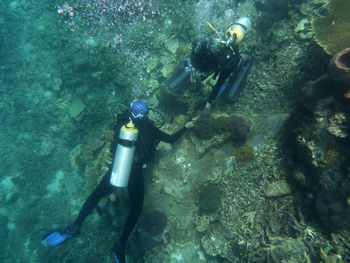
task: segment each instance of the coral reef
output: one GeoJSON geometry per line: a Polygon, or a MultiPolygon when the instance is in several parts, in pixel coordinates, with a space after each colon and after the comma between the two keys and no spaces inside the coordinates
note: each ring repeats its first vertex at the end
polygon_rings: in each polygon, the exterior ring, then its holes
{"type": "MultiPolygon", "coordinates": [[[[348,120],[350,112],[348,108],[349,103],[344,95],[347,89],[346,84],[334,75],[324,75],[313,81],[309,82],[304,85],[299,103],[294,112],[290,116],[286,129],[285,136],[289,136],[289,140],[285,140],[283,144],[291,159],[291,182],[293,182],[294,188],[299,194],[296,199],[303,212],[303,221],[318,222],[315,226],[320,231],[328,233],[337,233],[337,237],[327,241],[327,245],[320,249],[317,259],[322,259],[326,262],[341,262],[342,255],[347,254],[339,244],[338,238],[348,241],[346,236],[349,234],[347,225],[350,217],[350,209],[347,201],[350,193],[348,189],[350,180],[348,172],[350,154],[349,149],[348,130],[349,124],[348,120]]],[[[304,230],[306,235],[313,239],[316,235],[320,238],[324,238],[308,227],[304,230]]]]}
{"type": "Polygon", "coordinates": [[[347,224],[350,194],[349,139],[349,87],[334,74],[316,79],[327,70],[329,58],[312,39],[311,19],[316,38],[324,34],[334,42],[347,35],[349,30],[339,36],[341,21],[336,16],[325,34],[317,29],[316,15],[325,14],[327,19],[334,13],[336,5],[347,3],[339,0],[332,1],[327,14],[327,0],[293,1],[262,0],[228,1],[199,0],[195,1],[87,1],[83,0],[50,2],[42,0],[35,1],[13,0],[0,2],[0,54],[1,58],[0,75],[1,168],[0,189],[1,212],[0,219],[0,262],[109,262],[111,246],[120,233],[129,210],[127,192],[120,188],[101,203],[85,222],[80,237],[52,252],[38,241],[49,229],[71,224],[86,198],[111,164],[109,146],[114,134],[107,131],[118,110],[117,102],[129,103],[132,98],[146,99],[152,108],[160,110],[167,121],[162,130],[172,133],[201,111],[215,81],[210,78],[204,83],[197,83],[180,93],[172,94],[165,86],[166,80],[174,71],[182,58],[188,57],[193,39],[215,35],[204,21],[210,21],[220,32],[241,16],[250,16],[253,26],[240,46],[240,52],[249,54],[254,60],[245,88],[237,102],[232,104],[219,97],[213,102],[212,115],[199,120],[198,126],[173,145],[160,143],[157,159],[145,169],[145,208],[138,227],[128,242],[127,262],[161,262],[165,263],[188,262],[222,263],[235,262],[338,262],[348,260],[350,242],[347,224]],[[290,125],[289,134],[280,129],[286,119],[290,125]],[[282,149],[278,140],[293,141],[282,149]],[[308,83],[300,90],[305,80],[317,79],[308,83]],[[13,248],[21,247],[14,255],[13,248]]]}
{"type": "Polygon", "coordinates": [[[348,11],[350,7],[350,2],[347,0],[332,0],[329,5],[329,9],[327,15],[325,16],[318,17],[312,20],[312,26],[315,33],[314,37],[316,41],[324,50],[328,54],[333,55],[349,46],[350,30],[350,18],[348,14],[348,11]]]}

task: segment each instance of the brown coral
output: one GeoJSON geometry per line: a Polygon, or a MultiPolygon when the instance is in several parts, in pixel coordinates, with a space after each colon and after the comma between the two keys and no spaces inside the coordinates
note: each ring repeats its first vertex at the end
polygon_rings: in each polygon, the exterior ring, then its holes
{"type": "Polygon", "coordinates": [[[333,55],[342,50],[348,47],[349,43],[350,35],[350,15],[349,17],[350,1],[348,0],[331,0],[327,16],[317,18],[312,21],[312,26],[315,33],[314,37],[316,42],[324,49],[327,54],[333,55]]]}
{"type": "Polygon", "coordinates": [[[239,141],[244,142],[248,136],[251,130],[251,126],[249,122],[243,118],[238,116],[233,115],[221,114],[213,114],[209,116],[202,115],[197,121],[195,126],[193,130],[196,135],[202,139],[209,139],[218,134],[228,132],[231,134],[231,139],[235,141],[239,141]]]}
{"type": "Polygon", "coordinates": [[[236,150],[234,154],[235,157],[239,165],[244,165],[248,163],[253,159],[254,155],[254,153],[252,147],[246,144],[236,150]]]}

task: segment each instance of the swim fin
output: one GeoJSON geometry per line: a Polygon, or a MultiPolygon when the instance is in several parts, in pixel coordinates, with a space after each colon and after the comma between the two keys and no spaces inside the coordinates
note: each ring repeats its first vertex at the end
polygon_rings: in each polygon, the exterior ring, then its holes
{"type": "Polygon", "coordinates": [[[243,62],[238,71],[229,81],[227,85],[225,90],[222,93],[233,102],[237,101],[241,93],[244,88],[248,74],[252,65],[252,61],[248,59],[248,61],[243,62]]]}
{"type": "Polygon", "coordinates": [[[48,244],[52,246],[55,246],[60,244],[68,239],[72,238],[73,236],[69,234],[63,232],[57,231],[53,231],[55,232],[52,232],[43,238],[43,241],[48,244]]]}

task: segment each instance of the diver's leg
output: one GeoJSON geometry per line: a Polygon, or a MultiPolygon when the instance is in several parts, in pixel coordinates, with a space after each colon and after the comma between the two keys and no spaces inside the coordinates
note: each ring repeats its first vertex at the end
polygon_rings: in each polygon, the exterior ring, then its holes
{"type": "Polygon", "coordinates": [[[114,244],[113,249],[113,254],[119,261],[116,262],[125,262],[124,253],[127,241],[134,228],[141,213],[143,207],[144,197],[144,184],[143,169],[141,165],[134,164],[132,168],[131,174],[130,176],[128,188],[129,194],[130,210],[126,221],[120,238],[117,243],[114,244]]]}
{"type": "Polygon", "coordinates": [[[80,233],[80,229],[82,224],[86,218],[95,207],[100,199],[110,192],[113,189],[109,182],[111,174],[111,168],[103,178],[99,184],[93,192],[88,198],[85,202],[80,212],[78,217],[74,223],[74,224],[67,227],[63,230],[56,230],[50,233],[43,238],[43,241],[52,246],[55,246],[64,242],[64,241],[73,237],[80,233]]]}
{"type": "Polygon", "coordinates": [[[134,167],[130,179],[128,188],[129,196],[130,209],[129,214],[125,223],[120,240],[121,244],[125,247],[128,239],[135,226],[140,215],[143,207],[144,197],[144,184],[143,169],[141,165],[134,165],[134,167]]]}
{"type": "Polygon", "coordinates": [[[79,228],[80,228],[86,218],[96,206],[97,204],[103,197],[111,192],[113,188],[110,182],[111,173],[111,169],[109,169],[109,170],[105,175],[99,184],[86,200],[76,220],[73,225],[79,226],[79,228]]]}

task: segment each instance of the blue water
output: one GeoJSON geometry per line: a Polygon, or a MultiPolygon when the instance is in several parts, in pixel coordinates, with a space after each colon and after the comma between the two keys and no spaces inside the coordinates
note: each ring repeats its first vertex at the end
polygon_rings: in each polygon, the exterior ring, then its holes
{"type": "MultiPolygon", "coordinates": [[[[242,53],[248,53],[255,58],[252,71],[239,101],[233,106],[220,99],[213,106],[214,117],[223,114],[243,116],[253,125],[246,142],[237,144],[227,141],[230,136],[215,137],[212,141],[202,141],[190,133],[174,146],[160,144],[157,159],[147,168],[145,206],[138,225],[128,242],[127,262],[170,262],[213,262],[337,262],[329,259],[337,253],[344,257],[348,251],[345,245],[339,245],[336,251],[335,241],[328,246],[328,238],[319,222],[302,210],[295,200],[314,203],[311,191],[293,189],[267,198],[265,192],[271,182],[286,182],[290,172],[283,164],[288,158],[278,142],[283,124],[296,107],[301,88],[307,80],[314,79],[326,72],[328,58],[312,39],[300,39],[294,35],[294,27],[301,19],[300,10],[312,10],[317,4],[308,6],[301,1],[285,4],[274,1],[208,1],[161,1],[71,0],[67,1],[23,0],[1,0],[0,6],[0,262],[8,263],[45,262],[113,262],[111,248],[121,231],[128,209],[128,197],[125,189],[102,200],[97,210],[88,217],[79,236],[57,247],[48,247],[41,239],[53,229],[65,227],[74,221],[83,203],[112,163],[108,151],[113,135],[110,128],[115,122],[119,103],[128,105],[133,99],[141,98],[160,111],[166,123],[162,128],[169,133],[176,131],[184,122],[202,111],[211,86],[196,86],[180,95],[164,95],[166,80],[175,72],[183,58],[190,55],[192,43],[196,38],[214,34],[205,22],[209,22],[221,33],[240,16],[249,16],[255,25],[240,48],[242,53]],[[219,185],[221,190],[210,194],[209,200],[221,199],[220,205],[208,216],[201,215],[198,206],[207,194],[200,191],[208,184],[219,185]],[[244,143],[252,153],[251,161],[241,166],[235,161],[234,152],[244,143]],[[149,214],[156,219],[151,222],[145,219],[149,214]],[[275,16],[273,7],[283,11],[275,16]],[[314,67],[322,63],[319,70],[314,67]],[[157,225],[157,214],[161,220],[157,225]]],[[[339,176],[338,170],[334,169],[326,175],[339,176]]],[[[341,158],[336,156],[332,161],[338,165],[341,158]]]]}

